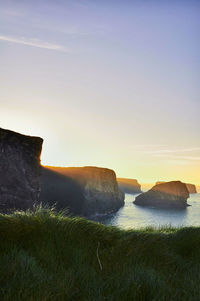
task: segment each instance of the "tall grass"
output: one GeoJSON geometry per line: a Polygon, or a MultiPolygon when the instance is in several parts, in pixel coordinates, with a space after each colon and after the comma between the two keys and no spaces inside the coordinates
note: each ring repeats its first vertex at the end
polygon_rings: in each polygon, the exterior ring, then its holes
{"type": "Polygon", "coordinates": [[[34,212],[16,212],[11,215],[0,215],[0,300],[19,301],[50,301],[70,300],[85,301],[100,301],[104,300],[115,301],[131,300],[184,301],[200,300],[200,228],[184,228],[180,229],[164,228],[157,230],[150,228],[126,231],[110,226],[106,226],[81,218],[65,217],[63,213],[57,214],[51,210],[39,209],[34,212]]]}

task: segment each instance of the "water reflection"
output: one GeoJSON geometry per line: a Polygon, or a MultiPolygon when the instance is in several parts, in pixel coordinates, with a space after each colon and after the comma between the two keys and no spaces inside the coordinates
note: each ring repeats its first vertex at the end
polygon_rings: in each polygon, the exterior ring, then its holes
{"type": "Polygon", "coordinates": [[[200,194],[191,195],[190,199],[188,199],[188,204],[192,205],[184,209],[169,209],[147,208],[138,206],[132,203],[137,195],[132,195],[126,194],[125,201],[125,206],[116,213],[108,216],[101,217],[95,218],[100,222],[106,225],[114,225],[124,229],[135,228],[139,228],[149,226],[160,227],[158,226],[170,225],[174,227],[185,226],[200,226],[200,194]]]}

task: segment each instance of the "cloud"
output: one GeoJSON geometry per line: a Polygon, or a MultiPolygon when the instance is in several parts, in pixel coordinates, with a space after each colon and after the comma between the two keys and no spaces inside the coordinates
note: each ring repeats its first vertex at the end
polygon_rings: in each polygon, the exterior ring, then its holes
{"type": "Polygon", "coordinates": [[[200,162],[200,157],[199,155],[200,147],[193,147],[193,148],[173,149],[169,149],[151,150],[143,151],[144,154],[147,154],[154,158],[159,158],[164,160],[169,164],[175,164],[182,165],[196,163],[194,164],[199,164],[200,162]]]}
{"type": "Polygon", "coordinates": [[[183,156],[167,155],[163,155],[161,154],[155,157],[161,157],[165,158],[165,157],[174,159],[179,160],[180,158],[180,160],[195,161],[200,161],[200,156],[183,156]]]}
{"type": "Polygon", "coordinates": [[[200,151],[200,147],[194,147],[196,148],[192,148],[176,149],[173,150],[173,149],[156,150],[149,150],[143,152],[145,153],[152,154],[156,154],[154,155],[159,154],[157,155],[161,154],[165,154],[168,155],[166,154],[176,153],[180,153],[189,152],[200,151]]]}
{"type": "Polygon", "coordinates": [[[0,40],[13,43],[21,44],[34,47],[46,49],[59,51],[62,52],[68,52],[70,51],[63,46],[58,44],[54,44],[42,41],[38,39],[32,38],[23,38],[25,37],[18,38],[2,35],[0,35],[0,40]]]}

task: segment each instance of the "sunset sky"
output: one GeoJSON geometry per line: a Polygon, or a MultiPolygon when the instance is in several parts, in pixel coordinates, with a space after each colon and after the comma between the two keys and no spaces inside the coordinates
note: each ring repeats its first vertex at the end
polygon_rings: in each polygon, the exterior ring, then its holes
{"type": "Polygon", "coordinates": [[[42,161],[44,165],[69,166],[78,166],[93,165],[114,169],[119,177],[137,178],[141,182],[153,182],[159,180],[180,180],[200,185],[200,46],[199,38],[200,22],[200,1],[188,0],[164,0],[160,1],[148,0],[97,0],[39,0],[0,0],[0,127],[44,138],[42,161]]]}

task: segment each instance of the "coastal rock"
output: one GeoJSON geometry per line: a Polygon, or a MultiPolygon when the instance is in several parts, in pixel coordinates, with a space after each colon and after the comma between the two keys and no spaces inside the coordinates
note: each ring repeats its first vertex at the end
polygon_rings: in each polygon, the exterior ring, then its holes
{"type": "Polygon", "coordinates": [[[87,216],[97,214],[104,214],[114,212],[124,205],[124,193],[119,189],[117,181],[115,172],[111,169],[90,166],[86,167],[71,167],[67,168],[63,167],[47,167],[51,170],[72,179],[81,189],[84,197],[84,201],[82,207],[82,214],[87,216]]]}
{"type": "Polygon", "coordinates": [[[188,206],[187,201],[189,197],[189,193],[187,188],[185,184],[179,181],[173,181],[169,182],[163,183],[156,185],[148,191],[144,193],[143,193],[136,197],[134,202],[136,205],[145,206],[161,207],[166,208],[184,208],[188,206]]]}
{"type": "Polygon", "coordinates": [[[117,180],[119,187],[124,193],[135,194],[143,192],[141,190],[141,186],[136,179],[122,178],[117,178],[117,180]]]}
{"type": "Polygon", "coordinates": [[[32,208],[33,204],[37,202],[39,198],[40,188],[40,157],[43,139],[39,137],[34,137],[22,135],[18,133],[0,128],[0,212],[7,212],[16,209],[21,210],[25,210],[29,208],[32,208]]]}
{"type": "Polygon", "coordinates": [[[186,186],[190,194],[196,194],[197,192],[196,186],[193,184],[186,183],[186,186]]]}
{"type": "MultiPolygon", "coordinates": [[[[185,184],[190,194],[194,194],[197,193],[197,190],[195,185],[194,184],[186,183],[185,184]]],[[[159,181],[155,183],[157,184],[156,185],[158,184],[167,183],[163,181],[159,181]]]]}

